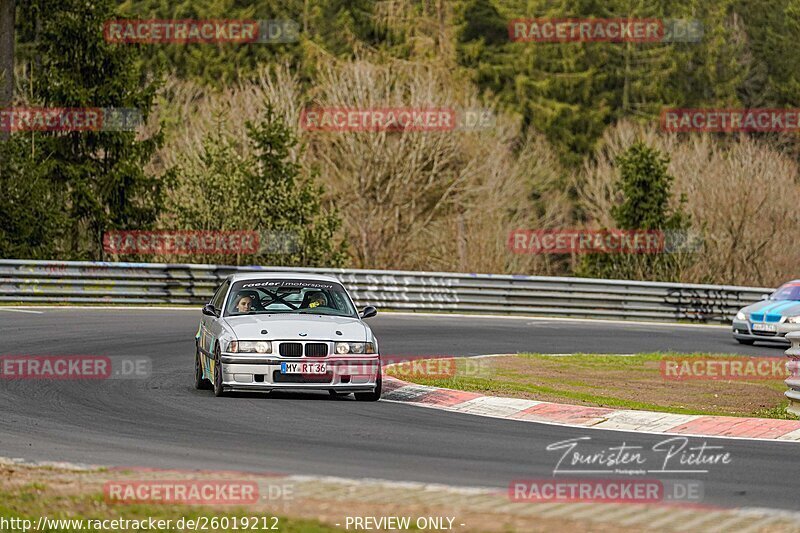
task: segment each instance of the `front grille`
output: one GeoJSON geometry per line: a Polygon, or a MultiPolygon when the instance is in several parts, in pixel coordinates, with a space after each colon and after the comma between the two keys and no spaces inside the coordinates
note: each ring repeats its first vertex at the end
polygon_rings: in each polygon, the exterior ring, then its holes
{"type": "Polygon", "coordinates": [[[324,343],[309,343],[305,345],[305,355],[308,357],[323,357],[327,356],[328,352],[328,345],[324,343]]]}
{"type": "Polygon", "coordinates": [[[281,343],[279,348],[279,352],[281,356],[288,357],[298,357],[302,356],[303,348],[301,343],[296,343],[292,342],[290,343],[281,343]]]}
{"type": "Polygon", "coordinates": [[[273,371],[273,383],[330,383],[333,378],[333,372],[328,372],[325,374],[282,374],[279,370],[273,371]]]}

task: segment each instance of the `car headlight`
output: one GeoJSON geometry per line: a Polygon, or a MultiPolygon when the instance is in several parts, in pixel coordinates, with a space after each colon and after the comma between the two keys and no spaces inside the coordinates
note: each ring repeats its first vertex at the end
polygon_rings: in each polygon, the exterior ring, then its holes
{"type": "Polygon", "coordinates": [[[786,322],[792,324],[800,324],[800,316],[791,316],[786,319],[786,322]]]}
{"type": "Polygon", "coordinates": [[[271,342],[267,341],[230,341],[228,345],[228,353],[251,353],[268,354],[272,353],[272,349],[271,342]]]}
{"type": "Polygon", "coordinates": [[[337,342],[335,345],[335,352],[340,355],[347,354],[374,354],[375,351],[373,343],[354,342],[337,342]]]}
{"type": "Polygon", "coordinates": [[[744,312],[743,311],[739,311],[736,315],[736,319],[739,320],[746,320],[746,316],[744,312]]]}

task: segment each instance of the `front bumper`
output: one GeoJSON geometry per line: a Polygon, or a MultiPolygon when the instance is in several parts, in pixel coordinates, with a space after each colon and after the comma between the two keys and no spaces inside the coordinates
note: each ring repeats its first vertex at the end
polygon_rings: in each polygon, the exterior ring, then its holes
{"type": "Polygon", "coordinates": [[[785,338],[786,334],[795,331],[800,331],[800,324],[776,323],[776,332],[757,332],[752,330],[752,323],[748,320],[743,321],[734,319],[732,326],[733,335],[735,339],[768,342],[787,344],[791,342],[785,338]]]}
{"type": "Polygon", "coordinates": [[[315,358],[309,357],[293,357],[261,356],[223,353],[220,357],[223,373],[223,386],[229,390],[258,390],[262,391],[279,390],[331,390],[339,392],[371,392],[376,388],[380,373],[380,358],[379,354],[367,356],[331,356],[315,358]],[[281,374],[281,365],[285,363],[325,363],[328,371],[324,374],[281,374]]]}

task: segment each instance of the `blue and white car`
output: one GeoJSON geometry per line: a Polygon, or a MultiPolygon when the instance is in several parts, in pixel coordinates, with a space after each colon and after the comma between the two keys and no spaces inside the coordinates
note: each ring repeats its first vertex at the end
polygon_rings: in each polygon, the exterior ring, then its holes
{"type": "Polygon", "coordinates": [[[800,331],[800,280],[795,280],[785,284],[780,287],[766,299],[741,309],[733,320],[732,328],[734,337],[739,343],[751,345],[758,341],[790,344],[785,337],[787,333],[794,331],[800,331]]]}
{"type": "Polygon", "coordinates": [[[219,287],[209,303],[203,307],[201,321],[196,335],[195,372],[195,388],[212,389],[217,397],[229,391],[326,390],[335,395],[354,393],[356,400],[375,401],[381,397],[381,365],[378,343],[370,328],[363,320],[376,315],[377,309],[369,306],[358,312],[346,290],[336,278],[307,273],[299,274],[277,272],[258,274],[251,273],[230,275],[219,287]]]}

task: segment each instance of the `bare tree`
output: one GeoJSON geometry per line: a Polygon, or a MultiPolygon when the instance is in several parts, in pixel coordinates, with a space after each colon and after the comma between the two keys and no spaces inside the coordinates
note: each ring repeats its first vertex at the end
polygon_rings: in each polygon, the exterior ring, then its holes
{"type": "Polygon", "coordinates": [[[623,122],[606,130],[600,150],[586,167],[578,188],[581,207],[593,224],[603,227],[614,227],[609,210],[617,201],[614,183],[619,176],[614,159],[638,139],[670,156],[669,173],[675,176],[674,199],[685,196],[687,209],[692,219],[692,231],[702,238],[703,243],[693,263],[682,272],[681,281],[766,286],[773,286],[796,276],[796,266],[800,258],[794,239],[800,229],[800,215],[795,207],[800,203],[800,171],[797,164],[787,152],[746,135],[720,140],[708,134],[696,133],[682,139],[678,134],[659,132],[653,128],[623,122]]]}
{"type": "MultiPolygon", "coordinates": [[[[547,256],[514,254],[506,246],[511,230],[565,227],[571,212],[567,190],[560,181],[564,172],[554,151],[541,135],[520,136],[519,118],[496,112],[497,124],[483,129],[418,132],[324,132],[304,130],[300,125],[301,110],[308,106],[350,108],[405,107],[471,109],[483,107],[470,85],[453,81],[450,69],[401,62],[380,66],[360,60],[322,67],[315,90],[304,93],[297,75],[286,67],[267,68],[257,82],[245,82],[216,94],[189,82],[168,82],[171,106],[157,109],[150,118],[154,129],[161,120],[178,125],[153,164],[166,168],[176,163],[177,153],[185,160],[199,160],[202,135],[217,130],[231,140],[242,139],[244,120],[257,119],[268,101],[292,125],[308,148],[297,161],[309,168],[316,167],[330,203],[343,214],[344,230],[349,240],[352,266],[411,269],[464,270],[474,272],[556,274],[560,265],[547,256]]],[[[195,202],[191,190],[179,183],[172,200],[183,205],[195,202]]],[[[241,146],[241,155],[246,156],[247,146],[241,146]]],[[[164,227],[172,227],[165,218],[164,227]]]]}

